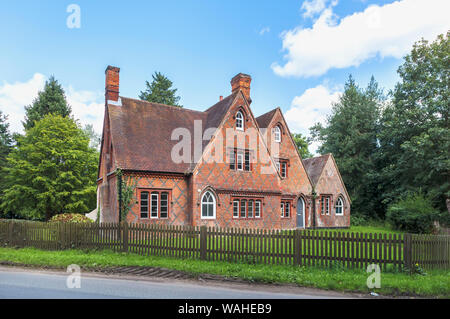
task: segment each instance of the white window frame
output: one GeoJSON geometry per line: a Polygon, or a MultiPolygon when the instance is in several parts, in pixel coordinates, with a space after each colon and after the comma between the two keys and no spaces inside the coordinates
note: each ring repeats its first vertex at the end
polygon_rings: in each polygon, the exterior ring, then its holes
{"type": "Polygon", "coordinates": [[[143,219],[148,219],[150,214],[150,192],[146,191],[142,191],[140,194],[140,218],[143,219]],[[145,205],[147,209],[146,212],[147,217],[142,217],[142,212],[143,214],[142,207],[143,207],[142,202],[143,202],[142,198],[142,194],[146,194],[147,197],[146,201],[146,205],[145,205]]]}
{"type": "Polygon", "coordinates": [[[168,219],[169,217],[169,192],[162,192],[158,195],[160,195],[159,201],[160,199],[160,205],[159,210],[160,208],[159,214],[160,219],[168,219]],[[165,208],[166,206],[166,217],[162,217],[162,206],[163,208],[162,202],[163,202],[162,198],[162,194],[168,195],[167,196],[166,203],[165,208]]]}
{"type": "Polygon", "coordinates": [[[274,131],[274,141],[278,143],[281,143],[281,128],[279,126],[275,126],[273,133],[274,131]]]}
{"type": "Polygon", "coordinates": [[[285,162],[281,162],[280,165],[280,174],[282,178],[286,178],[287,176],[287,163],[285,162]],[[284,175],[283,172],[283,168],[284,170],[284,175]]]}
{"type": "Polygon", "coordinates": [[[235,121],[236,119],[236,129],[239,130],[244,131],[244,116],[242,112],[240,111],[239,110],[236,114],[235,121]]]}
{"type": "MultiPolygon", "coordinates": [[[[201,200],[201,219],[216,219],[216,199],[214,195],[211,191],[207,191],[202,195],[201,200]],[[209,194],[210,195],[212,199],[213,211],[213,216],[204,216],[203,208],[204,200],[207,194],[209,194]]],[[[209,202],[204,203],[210,205],[211,203],[209,202]]]]}
{"type": "Polygon", "coordinates": [[[284,218],[284,202],[281,202],[281,217],[284,218]]]}
{"type": "Polygon", "coordinates": [[[256,200],[255,203],[255,207],[254,218],[261,218],[261,216],[262,202],[260,200],[256,200]]]}
{"type": "Polygon", "coordinates": [[[343,216],[344,214],[344,206],[343,201],[341,197],[338,197],[338,200],[336,202],[336,206],[335,215],[338,216],[343,216]],[[341,209],[341,213],[337,213],[337,208],[340,208],[341,209]]]}
{"type": "Polygon", "coordinates": [[[234,200],[233,203],[233,218],[239,218],[240,212],[240,201],[238,200],[234,200]]]}
{"type": "Polygon", "coordinates": [[[247,218],[252,219],[250,218],[255,218],[254,215],[254,200],[248,200],[247,203],[247,218]],[[250,208],[251,205],[251,210],[250,208]]]}
{"type": "Polygon", "coordinates": [[[243,219],[247,218],[247,200],[245,199],[241,199],[240,202],[240,213],[239,218],[245,218],[243,219]]]}
{"type": "Polygon", "coordinates": [[[153,219],[158,219],[159,215],[159,193],[157,192],[151,192],[150,195],[150,206],[149,204],[150,210],[150,218],[153,219]],[[153,196],[156,196],[156,216],[153,216],[153,196]]]}
{"type": "Polygon", "coordinates": [[[241,152],[237,152],[236,159],[236,169],[239,171],[243,171],[244,169],[244,160],[245,162],[244,154],[241,152]]]}

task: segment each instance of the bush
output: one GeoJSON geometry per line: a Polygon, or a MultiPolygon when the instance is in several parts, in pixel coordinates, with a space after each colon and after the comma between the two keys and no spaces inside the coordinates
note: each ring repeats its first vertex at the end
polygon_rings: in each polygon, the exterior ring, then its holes
{"type": "Polygon", "coordinates": [[[58,214],[52,217],[49,222],[54,222],[73,223],[81,224],[84,223],[91,223],[95,222],[93,221],[87,217],[81,214],[73,214],[68,213],[64,214],[58,214]]]}
{"type": "Polygon", "coordinates": [[[368,222],[366,217],[362,215],[360,215],[352,214],[350,217],[351,222],[351,226],[367,226],[367,222],[368,222]]]}
{"type": "Polygon", "coordinates": [[[430,198],[426,197],[421,193],[414,194],[410,194],[389,206],[387,212],[387,219],[395,229],[413,233],[431,233],[433,230],[433,222],[439,219],[439,212],[432,206],[432,202],[430,198]]]}

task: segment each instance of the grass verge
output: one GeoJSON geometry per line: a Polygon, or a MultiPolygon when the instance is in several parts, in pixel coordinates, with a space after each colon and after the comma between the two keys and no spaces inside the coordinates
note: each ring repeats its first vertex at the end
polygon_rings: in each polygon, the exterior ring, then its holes
{"type": "Polygon", "coordinates": [[[285,283],[336,291],[367,293],[371,291],[386,295],[403,296],[418,296],[450,298],[450,271],[429,271],[426,276],[418,275],[409,275],[404,273],[386,272],[381,274],[381,288],[369,290],[366,285],[368,274],[362,270],[350,270],[337,267],[330,269],[322,269],[315,267],[300,267],[220,262],[213,262],[189,259],[179,259],[150,256],[143,256],[127,253],[118,253],[110,251],[90,251],[70,250],[54,252],[50,251],[44,251],[32,248],[17,249],[9,248],[0,248],[0,261],[7,261],[36,266],[66,267],[71,264],[77,264],[83,267],[139,266],[160,267],[182,271],[195,275],[204,274],[212,274],[243,279],[251,282],[274,283],[285,283]]]}

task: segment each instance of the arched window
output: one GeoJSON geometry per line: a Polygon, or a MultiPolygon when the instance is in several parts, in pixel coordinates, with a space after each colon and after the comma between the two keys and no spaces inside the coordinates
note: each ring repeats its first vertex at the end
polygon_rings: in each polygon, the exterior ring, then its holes
{"type": "Polygon", "coordinates": [[[339,197],[336,203],[336,215],[343,215],[344,210],[343,201],[341,197],[339,197]]]}
{"type": "Polygon", "coordinates": [[[204,219],[215,219],[216,215],[216,201],[214,196],[212,192],[210,191],[206,191],[203,195],[201,199],[201,218],[204,219]]]}
{"type": "Polygon", "coordinates": [[[244,130],[244,117],[241,111],[238,111],[236,114],[236,129],[240,130],[244,130]]]}
{"type": "Polygon", "coordinates": [[[279,126],[276,126],[273,131],[274,135],[274,138],[275,142],[281,142],[281,130],[279,126]]]}

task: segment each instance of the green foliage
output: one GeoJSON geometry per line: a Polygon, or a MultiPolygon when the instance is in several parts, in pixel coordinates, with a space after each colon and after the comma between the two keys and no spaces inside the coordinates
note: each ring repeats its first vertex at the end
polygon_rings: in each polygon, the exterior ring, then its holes
{"type": "MultiPolygon", "coordinates": [[[[7,121],[7,115],[4,115],[0,110],[0,195],[4,189],[4,174],[2,171],[6,163],[6,159],[8,155],[12,149],[13,142],[13,138],[9,130],[9,124],[7,121]]],[[[0,208],[0,217],[5,215],[0,208]]],[[[0,206],[2,201],[2,197],[0,196],[0,206]]]]}
{"type": "Polygon", "coordinates": [[[351,220],[351,225],[354,226],[362,226],[367,225],[368,220],[366,216],[355,214],[351,214],[350,218],[351,220]]]}
{"type": "Polygon", "coordinates": [[[38,121],[48,114],[55,114],[65,117],[71,116],[71,107],[67,103],[65,93],[62,87],[52,75],[49,80],[45,84],[44,90],[38,93],[38,97],[33,101],[32,105],[25,106],[26,115],[23,124],[26,131],[34,126],[36,121],[38,121]]]}
{"type": "Polygon", "coordinates": [[[417,193],[415,194],[410,194],[390,205],[387,212],[387,220],[397,229],[413,233],[431,233],[433,229],[433,222],[439,219],[439,212],[433,207],[432,202],[428,197],[426,197],[421,193],[417,193]]]}
{"type": "Polygon", "coordinates": [[[139,99],[147,101],[157,103],[182,107],[182,106],[178,104],[180,97],[176,95],[177,89],[172,89],[173,82],[171,81],[165,76],[159,72],[155,72],[152,76],[153,80],[150,84],[147,80],[146,83],[146,89],[140,92],[139,99]]]}
{"type": "Polygon", "coordinates": [[[302,159],[306,159],[311,157],[314,156],[310,153],[308,148],[310,143],[309,142],[306,138],[307,137],[303,137],[301,133],[293,133],[292,136],[295,143],[297,147],[298,148],[302,159]]]}
{"type": "Polygon", "coordinates": [[[3,194],[3,201],[0,208],[8,212],[12,212],[27,219],[48,220],[56,214],[76,211],[82,213],[90,212],[96,205],[96,180],[98,156],[95,150],[89,147],[89,141],[85,134],[72,119],[51,114],[46,116],[33,127],[26,131],[25,136],[19,138],[18,145],[7,157],[7,166],[5,170],[5,190],[3,194]]]}
{"type": "Polygon", "coordinates": [[[84,215],[80,214],[76,214],[67,213],[63,214],[59,214],[52,217],[49,222],[55,222],[72,223],[81,224],[90,223],[88,224],[93,223],[93,221],[84,215]]]}
{"type": "Polygon", "coordinates": [[[445,200],[450,197],[450,124],[449,119],[450,107],[449,100],[450,68],[450,51],[449,32],[446,36],[441,35],[432,43],[422,40],[415,44],[410,54],[406,56],[403,64],[398,70],[401,80],[396,86],[392,94],[392,101],[384,110],[381,119],[381,125],[379,137],[380,145],[381,179],[383,191],[383,202],[389,204],[400,196],[411,191],[417,192],[421,188],[426,194],[431,196],[434,205],[441,211],[446,210],[445,200]]]}
{"type": "Polygon", "coordinates": [[[318,124],[311,128],[311,134],[313,139],[322,143],[318,151],[322,154],[333,153],[343,179],[352,199],[352,211],[373,218],[383,213],[378,202],[379,193],[377,174],[377,164],[374,157],[377,151],[377,123],[381,105],[385,99],[382,92],[373,77],[366,89],[361,89],[350,75],[345,85],[345,90],[338,102],[334,106],[325,126],[318,124]]]}
{"type": "Polygon", "coordinates": [[[120,181],[120,188],[118,194],[118,202],[121,203],[121,221],[125,221],[128,214],[131,209],[131,205],[134,195],[135,190],[138,182],[130,180],[129,183],[124,178],[123,172],[121,169],[117,169],[116,174],[120,181]]]}

